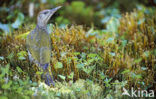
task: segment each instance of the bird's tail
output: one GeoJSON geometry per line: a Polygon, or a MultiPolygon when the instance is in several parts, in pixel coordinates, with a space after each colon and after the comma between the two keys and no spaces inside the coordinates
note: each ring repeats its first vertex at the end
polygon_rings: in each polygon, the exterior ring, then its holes
{"type": "Polygon", "coordinates": [[[52,73],[49,73],[48,66],[48,64],[43,65],[45,66],[41,66],[43,70],[43,74],[41,75],[42,79],[44,79],[46,84],[49,86],[51,85],[55,86],[53,79],[53,77],[52,73]]]}

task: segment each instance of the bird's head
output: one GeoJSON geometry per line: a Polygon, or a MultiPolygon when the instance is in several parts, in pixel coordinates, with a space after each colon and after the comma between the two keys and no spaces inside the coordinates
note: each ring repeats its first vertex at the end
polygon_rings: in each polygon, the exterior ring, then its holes
{"type": "Polygon", "coordinates": [[[57,10],[61,8],[61,6],[58,6],[58,7],[51,9],[44,10],[39,13],[37,19],[37,25],[41,27],[42,27],[46,26],[50,18],[57,10]]]}

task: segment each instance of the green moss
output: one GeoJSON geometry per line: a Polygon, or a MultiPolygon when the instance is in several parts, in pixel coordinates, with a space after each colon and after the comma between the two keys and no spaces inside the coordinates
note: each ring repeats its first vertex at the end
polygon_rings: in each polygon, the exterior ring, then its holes
{"type": "MultiPolygon", "coordinates": [[[[139,11],[134,11],[134,12],[123,15],[121,19],[116,19],[112,18],[107,24],[108,28],[104,30],[94,30],[93,28],[87,31],[81,26],[73,26],[62,29],[57,26],[52,27],[54,31],[51,33],[52,45],[53,46],[50,66],[53,72],[55,80],[57,80],[55,88],[47,88],[42,90],[45,90],[45,94],[38,93],[43,97],[57,97],[58,99],[63,98],[67,98],[69,97],[73,99],[80,98],[89,98],[112,97],[120,97],[119,93],[112,93],[118,85],[114,84],[116,80],[120,81],[118,86],[122,87],[131,88],[132,86],[139,87],[143,89],[154,88],[155,62],[156,59],[155,54],[156,46],[155,42],[156,36],[155,32],[156,30],[155,24],[156,16],[154,12],[152,17],[139,11]],[[46,94],[46,90],[48,90],[48,96],[46,94]],[[79,80],[81,79],[89,79],[87,80],[79,80]],[[76,83],[70,82],[71,80],[76,83]],[[147,85],[151,85],[150,87],[147,85]]],[[[36,87],[34,82],[42,82],[40,79],[40,72],[38,67],[34,64],[30,64],[27,54],[26,50],[25,39],[26,35],[29,33],[30,29],[24,29],[12,32],[12,35],[5,35],[1,36],[0,49],[0,61],[1,65],[0,78],[1,76],[0,82],[2,86],[0,86],[0,94],[2,97],[9,96],[9,93],[18,95],[24,98],[30,97],[34,94],[34,90],[29,92],[29,87],[35,86],[35,89],[40,87],[39,83],[36,87]],[[16,82],[13,78],[17,75],[18,80],[16,82]],[[8,77],[10,81],[3,80],[8,77]],[[7,67],[9,63],[9,74],[7,67]]]]}

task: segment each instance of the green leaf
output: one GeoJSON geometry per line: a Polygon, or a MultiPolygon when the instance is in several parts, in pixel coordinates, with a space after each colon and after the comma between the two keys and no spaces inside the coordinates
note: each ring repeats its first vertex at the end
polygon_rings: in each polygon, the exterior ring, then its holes
{"type": "Polygon", "coordinates": [[[4,67],[1,67],[0,70],[1,70],[0,73],[0,78],[4,77],[5,75],[9,73],[10,64],[8,64],[4,67]]]}
{"type": "Polygon", "coordinates": [[[82,90],[80,88],[76,88],[76,91],[80,92],[82,90]]]}
{"type": "Polygon", "coordinates": [[[149,57],[150,53],[149,51],[145,51],[143,54],[144,56],[149,57]]]}
{"type": "Polygon", "coordinates": [[[4,57],[2,56],[0,56],[0,60],[4,60],[4,57]]]}
{"type": "Polygon", "coordinates": [[[87,57],[93,58],[97,56],[97,54],[91,53],[87,55],[89,56],[87,57]]]}
{"type": "Polygon", "coordinates": [[[63,67],[63,64],[61,62],[57,62],[55,65],[55,69],[58,69],[63,67]]]}
{"type": "Polygon", "coordinates": [[[127,40],[122,40],[122,46],[125,47],[127,43],[127,40]]]}
{"type": "Polygon", "coordinates": [[[95,61],[96,59],[96,57],[95,57],[91,59],[89,59],[87,60],[87,64],[85,65],[88,65],[95,61]]]}
{"type": "Polygon", "coordinates": [[[112,17],[108,22],[106,26],[107,30],[112,33],[117,33],[118,32],[118,28],[120,24],[119,19],[118,19],[114,17],[112,17]]]}
{"type": "Polygon", "coordinates": [[[6,57],[11,60],[14,56],[14,53],[12,52],[6,57]]]}
{"type": "Polygon", "coordinates": [[[24,95],[23,98],[24,99],[30,99],[30,96],[28,96],[24,95]]]}
{"type": "Polygon", "coordinates": [[[17,56],[26,56],[27,52],[25,51],[21,51],[17,53],[17,56]]]}
{"type": "Polygon", "coordinates": [[[96,66],[90,66],[87,68],[82,68],[84,69],[82,70],[88,74],[90,74],[93,70],[95,67],[96,66]]]}
{"type": "Polygon", "coordinates": [[[9,89],[12,83],[12,81],[10,81],[6,84],[3,84],[2,87],[4,89],[9,89]]]}
{"type": "Polygon", "coordinates": [[[21,52],[17,53],[18,59],[21,60],[25,60],[26,58],[25,57],[27,53],[26,51],[19,51],[21,52]]]}
{"type": "Polygon", "coordinates": [[[37,86],[37,83],[35,82],[32,83],[33,86],[37,86]]]}
{"type": "Polygon", "coordinates": [[[110,87],[111,85],[110,84],[110,80],[111,82],[112,78],[108,79],[107,77],[104,81],[104,82],[106,85],[106,87],[110,87]]]}
{"type": "Polygon", "coordinates": [[[73,73],[72,71],[68,77],[69,79],[73,79],[74,75],[74,71],[73,73]]]}
{"type": "Polygon", "coordinates": [[[5,68],[4,67],[4,72],[7,74],[9,72],[10,64],[7,64],[5,68]]]}
{"type": "Polygon", "coordinates": [[[56,96],[60,97],[62,95],[60,94],[62,93],[58,92],[57,91],[56,96]]]}
{"type": "MultiPolygon", "coordinates": [[[[31,90],[24,90],[24,92],[26,95],[30,95],[33,94],[33,91],[31,90]]],[[[28,99],[30,99],[29,97],[28,99]]]]}
{"type": "Polygon", "coordinates": [[[12,29],[10,25],[8,24],[4,24],[0,23],[0,29],[2,29],[5,33],[6,34],[10,33],[12,29]]]}
{"type": "Polygon", "coordinates": [[[20,86],[17,90],[17,93],[21,94],[20,93],[22,92],[23,88],[21,87],[20,86]]]}
{"type": "Polygon", "coordinates": [[[76,56],[81,54],[79,53],[81,52],[74,52],[74,56],[75,54],[76,56]]]}
{"type": "Polygon", "coordinates": [[[16,68],[19,73],[23,72],[21,68],[20,67],[16,67],[16,68]]]}
{"type": "Polygon", "coordinates": [[[25,60],[26,58],[22,56],[19,56],[18,59],[21,60],[25,60]]]}
{"type": "Polygon", "coordinates": [[[114,39],[115,38],[111,37],[107,39],[106,42],[110,43],[114,41],[114,39]]]}
{"type": "Polygon", "coordinates": [[[16,19],[14,23],[12,23],[12,27],[16,29],[24,22],[24,14],[22,13],[18,13],[18,17],[16,19]]]}
{"type": "Polygon", "coordinates": [[[110,19],[110,17],[106,16],[108,17],[104,17],[101,21],[102,25],[103,24],[107,23],[110,19]]]}
{"type": "Polygon", "coordinates": [[[26,39],[27,35],[31,32],[29,31],[27,32],[26,32],[22,34],[20,34],[14,37],[17,38],[26,39]]]}
{"type": "Polygon", "coordinates": [[[134,63],[136,63],[136,64],[141,62],[142,60],[142,58],[138,58],[140,59],[136,59],[135,58],[134,63]]]}
{"type": "Polygon", "coordinates": [[[40,75],[44,72],[39,71],[36,72],[37,75],[40,75]]]}
{"type": "Polygon", "coordinates": [[[137,24],[139,25],[143,23],[144,21],[145,23],[145,18],[143,18],[139,20],[137,24]]]}
{"type": "Polygon", "coordinates": [[[136,78],[141,79],[142,78],[141,74],[137,75],[136,74],[136,78]]]}
{"type": "Polygon", "coordinates": [[[84,52],[79,55],[84,59],[86,58],[86,52],[85,54],[84,52]]]}
{"type": "Polygon", "coordinates": [[[83,68],[85,66],[83,65],[85,64],[81,63],[76,65],[78,69],[83,68]]]}
{"type": "Polygon", "coordinates": [[[131,73],[131,77],[134,78],[141,79],[142,78],[141,74],[136,74],[132,72],[131,73]]]}
{"type": "Polygon", "coordinates": [[[100,72],[100,77],[101,79],[105,79],[106,76],[105,76],[103,72],[101,74],[100,72]]]}
{"type": "Polygon", "coordinates": [[[66,78],[66,77],[62,75],[57,75],[63,80],[67,79],[66,78]]]}
{"type": "Polygon", "coordinates": [[[121,74],[129,73],[130,71],[131,70],[128,69],[124,70],[121,74]]]}

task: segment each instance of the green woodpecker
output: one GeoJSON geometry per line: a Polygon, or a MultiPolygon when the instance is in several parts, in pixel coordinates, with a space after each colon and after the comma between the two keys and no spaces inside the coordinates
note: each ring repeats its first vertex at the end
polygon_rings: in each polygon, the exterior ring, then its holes
{"type": "Polygon", "coordinates": [[[44,79],[46,84],[50,86],[52,84],[54,86],[53,78],[50,74],[48,70],[48,67],[50,63],[51,53],[51,41],[47,28],[47,24],[51,16],[60,8],[62,7],[60,6],[57,7],[52,9],[50,9],[41,11],[38,15],[37,20],[37,25],[35,29],[31,32],[28,35],[26,41],[26,43],[28,51],[29,58],[30,62],[34,62],[36,64],[41,68],[43,69],[42,79],[44,79]]]}

